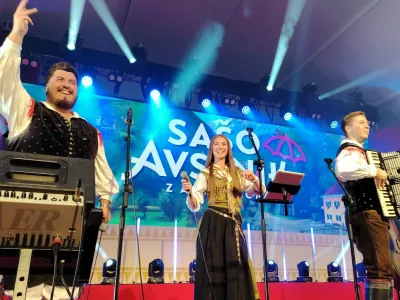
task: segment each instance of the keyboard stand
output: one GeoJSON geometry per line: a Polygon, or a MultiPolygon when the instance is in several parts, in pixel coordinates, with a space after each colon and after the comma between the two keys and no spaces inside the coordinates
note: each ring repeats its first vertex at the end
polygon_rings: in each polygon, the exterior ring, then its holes
{"type": "Polygon", "coordinates": [[[26,295],[29,275],[30,266],[31,262],[32,254],[33,249],[20,249],[20,254],[18,267],[13,295],[13,298],[22,299],[26,299],[26,295]]]}

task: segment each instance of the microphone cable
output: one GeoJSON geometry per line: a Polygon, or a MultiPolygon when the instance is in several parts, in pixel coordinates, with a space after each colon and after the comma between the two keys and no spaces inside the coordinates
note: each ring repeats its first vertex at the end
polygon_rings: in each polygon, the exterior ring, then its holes
{"type": "MultiPolygon", "coordinates": [[[[140,252],[139,236],[138,227],[138,221],[136,211],[136,201],[134,196],[133,187],[133,178],[132,176],[130,182],[131,184],[132,192],[131,196],[132,198],[134,215],[135,223],[136,234],[137,250],[138,259],[139,269],[140,287],[141,285],[142,300],[145,300],[144,289],[142,275],[141,259],[140,252]]],[[[129,164],[129,168],[131,169],[131,164],[129,164]]],[[[135,277],[135,274],[132,275],[135,277]]]]}
{"type": "MultiPolygon", "coordinates": [[[[217,300],[216,299],[212,285],[211,279],[208,268],[206,260],[203,246],[202,241],[200,235],[200,227],[199,229],[198,227],[198,223],[195,210],[194,212],[193,210],[193,215],[195,220],[196,226],[196,228],[198,228],[198,235],[197,237],[199,241],[203,259],[205,267],[208,280],[210,287],[213,300],[217,300]]],[[[181,178],[190,182],[189,178],[186,172],[184,171],[182,171],[180,175],[181,175],[181,178]]],[[[188,196],[192,199],[192,195],[191,192],[192,191],[188,192],[188,196]]]]}
{"type": "Polygon", "coordinates": [[[71,293],[68,287],[68,285],[67,285],[63,275],[64,275],[64,268],[65,260],[61,260],[60,263],[59,270],[60,268],[60,275],[63,285],[65,288],[69,296],[70,297],[71,297],[71,293]]]}
{"type": "MultiPolygon", "coordinates": [[[[202,256],[204,261],[206,272],[210,287],[213,300],[217,300],[216,299],[212,285],[211,279],[208,268],[206,260],[203,246],[202,241],[200,235],[200,229],[199,227],[198,234],[198,239],[200,243],[201,253],[202,251],[202,256]]],[[[195,219],[196,225],[196,229],[198,225],[196,214],[196,212],[193,212],[193,214],[195,219]]]]}
{"type": "Polygon", "coordinates": [[[50,300],[53,300],[55,288],[55,283],[57,275],[58,265],[58,254],[59,248],[60,248],[62,243],[62,239],[58,236],[57,236],[53,238],[52,249],[53,247],[54,261],[54,266],[52,283],[52,287],[50,296],[50,300]]]}

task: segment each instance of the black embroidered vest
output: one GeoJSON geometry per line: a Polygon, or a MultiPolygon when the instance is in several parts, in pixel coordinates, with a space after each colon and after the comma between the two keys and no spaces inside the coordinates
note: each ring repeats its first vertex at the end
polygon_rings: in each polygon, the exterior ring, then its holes
{"type": "MultiPolygon", "coordinates": [[[[12,138],[5,140],[6,150],[10,151],[34,153],[40,154],[62,156],[90,159],[95,159],[97,153],[98,145],[97,131],[94,127],[84,120],[80,118],[71,118],[69,121],[58,113],[48,108],[42,103],[35,102],[32,119],[28,127],[23,132],[12,138]]],[[[4,135],[7,137],[8,133],[4,135]]]]}
{"type": "MultiPolygon", "coordinates": [[[[381,211],[379,201],[374,180],[374,178],[364,178],[359,180],[347,181],[344,184],[346,189],[352,197],[355,203],[355,209],[358,211],[371,210],[376,209],[374,210],[381,211]]],[[[365,150],[358,146],[351,143],[343,143],[336,154],[338,155],[344,149],[348,147],[354,147],[360,149],[365,155],[365,150]]]]}

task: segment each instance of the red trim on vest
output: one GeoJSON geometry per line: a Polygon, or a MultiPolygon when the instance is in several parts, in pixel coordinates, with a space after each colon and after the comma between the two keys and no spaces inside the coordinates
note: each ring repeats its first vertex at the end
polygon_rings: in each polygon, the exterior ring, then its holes
{"type": "Polygon", "coordinates": [[[32,118],[34,112],[35,100],[31,98],[30,101],[29,106],[28,104],[29,108],[27,115],[28,118],[32,118]]]}
{"type": "Polygon", "coordinates": [[[103,139],[101,134],[98,130],[97,133],[97,134],[99,142],[99,147],[103,146],[103,139]]]}

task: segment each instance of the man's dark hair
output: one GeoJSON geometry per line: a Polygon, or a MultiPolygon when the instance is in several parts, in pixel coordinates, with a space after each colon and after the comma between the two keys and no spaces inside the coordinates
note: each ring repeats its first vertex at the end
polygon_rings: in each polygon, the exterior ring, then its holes
{"type": "Polygon", "coordinates": [[[47,84],[50,78],[54,75],[55,71],[60,70],[73,73],[78,80],[78,75],[76,70],[75,70],[73,66],[66,62],[59,62],[54,64],[53,64],[49,70],[46,77],[46,84],[47,84]]]}

